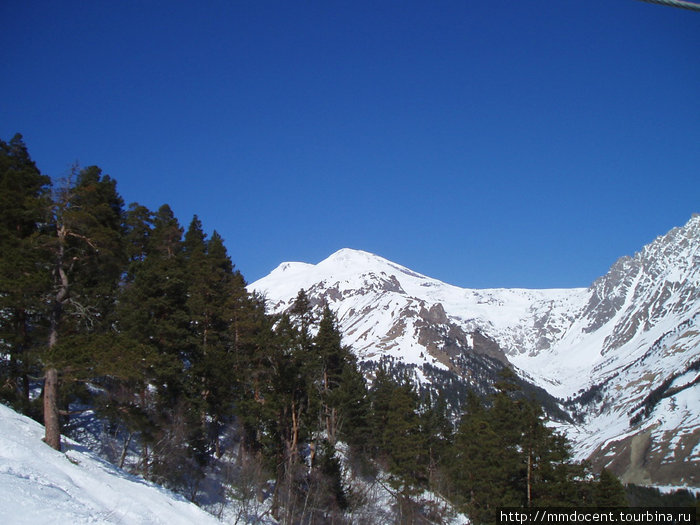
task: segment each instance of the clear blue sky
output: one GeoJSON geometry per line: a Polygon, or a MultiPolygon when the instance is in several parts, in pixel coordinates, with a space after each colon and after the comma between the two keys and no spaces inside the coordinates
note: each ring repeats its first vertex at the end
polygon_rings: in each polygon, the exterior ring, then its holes
{"type": "Polygon", "coordinates": [[[291,1],[34,1],[0,1],[0,138],[7,140],[20,131],[41,171],[57,179],[66,175],[74,162],[99,166],[116,180],[126,203],[137,201],[153,209],[168,202],[185,228],[196,213],[209,233],[215,229],[223,236],[233,260],[249,282],[264,276],[283,260],[318,262],[341,247],[365,249],[452,284],[473,287],[586,287],[615,261],[700,212],[700,13],[629,0],[291,1]]]}

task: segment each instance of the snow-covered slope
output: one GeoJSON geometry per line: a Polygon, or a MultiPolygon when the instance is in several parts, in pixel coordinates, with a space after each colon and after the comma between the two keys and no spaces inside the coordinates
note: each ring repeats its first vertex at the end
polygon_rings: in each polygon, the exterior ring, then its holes
{"type": "Polygon", "coordinates": [[[536,356],[514,356],[513,362],[534,376],[550,382],[550,392],[560,397],[573,396],[577,402],[571,406],[583,413],[584,425],[572,431],[582,456],[591,456],[598,464],[612,466],[627,482],[700,485],[700,331],[697,323],[700,318],[700,216],[694,216],[687,224],[656,239],[633,256],[620,258],[606,275],[597,280],[588,290],[589,300],[559,340],[536,356]]]}
{"type": "MultiPolygon", "coordinates": [[[[685,329],[693,326],[700,309],[700,216],[694,216],[683,228],[676,228],[645,247],[632,257],[623,257],[617,261],[606,275],[596,280],[586,292],[585,307],[571,310],[572,322],[551,345],[534,354],[513,356],[514,362],[537,375],[554,380],[556,386],[552,387],[561,397],[573,394],[580,388],[594,384],[617,370],[620,364],[632,361],[651,347],[669,346],[680,334],[691,335],[685,329]],[[586,371],[584,384],[579,385],[582,371],[586,371]]],[[[668,360],[669,365],[683,364],[683,359],[668,360]]]]}
{"type": "Polygon", "coordinates": [[[567,316],[572,304],[581,308],[587,299],[586,290],[541,290],[507,289],[476,290],[459,288],[417,273],[381,257],[360,250],[342,249],[316,265],[294,262],[282,263],[266,277],[250,285],[249,289],[265,294],[271,311],[280,312],[290,307],[300,289],[304,289],[313,303],[320,304],[325,301],[338,315],[345,343],[351,346],[361,359],[375,359],[383,355],[390,355],[406,363],[421,364],[428,362],[438,366],[449,367],[448,359],[439,355],[450,342],[461,349],[487,353],[504,361],[507,357],[493,345],[477,345],[472,337],[475,332],[491,336],[501,349],[508,351],[536,351],[540,345],[547,344],[545,335],[533,333],[529,328],[534,326],[543,312],[547,312],[549,325],[567,324],[567,316]],[[444,334],[430,334],[437,328],[448,331],[444,334]]]}
{"type": "Polygon", "coordinates": [[[35,524],[67,525],[104,523],[166,525],[214,524],[220,522],[196,506],[162,488],[126,474],[100,459],[76,443],[64,438],[65,452],[57,452],[41,442],[44,427],[0,404],[0,523],[13,524],[35,524]]]}
{"type": "Polygon", "coordinates": [[[474,290],[456,287],[419,274],[378,256],[357,250],[343,249],[317,264],[284,263],[248,288],[266,294],[271,311],[287,310],[302,287],[315,305],[327,302],[338,315],[345,343],[351,346],[361,360],[372,361],[384,356],[421,368],[430,365],[468,377],[473,371],[464,368],[484,366],[488,359],[513,363],[522,375],[562,400],[569,399],[568,409],[579,416],[581,424],[566,428],[579,454],[612,467],[628,481],[700,485],[700,387],[698,373],[700,354],[700,331],[696,325],[700,311],[700,216],[694,216],[686,225],[656,239],[632,257],[623,257],[589,288],[550,290],[503,289],[474,290]]]}

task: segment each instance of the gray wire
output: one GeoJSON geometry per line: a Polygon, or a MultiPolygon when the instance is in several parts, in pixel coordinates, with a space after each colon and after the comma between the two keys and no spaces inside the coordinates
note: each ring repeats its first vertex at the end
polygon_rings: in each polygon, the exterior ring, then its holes
{"type": "Polygon", "coordinates": [[[645,2],[650,3],[669,6],[698,11],[700,12],[700,3],[686,1],[680,0],[640,0],[645,2]]]}

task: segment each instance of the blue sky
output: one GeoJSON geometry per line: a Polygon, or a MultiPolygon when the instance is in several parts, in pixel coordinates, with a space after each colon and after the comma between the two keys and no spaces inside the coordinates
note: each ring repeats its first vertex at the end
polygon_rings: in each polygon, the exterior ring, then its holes
{"type": "Polygon", "coordinates": [[[700,13],[629,0],[437,1],[314,1],[91,1],[37,1],[0,3],[0,138],[7,140],[20,131],[41,171],[57,179],[67,174],[72,164],[97,165],[114,178],[126,203],[137,201],[153,209],[168,202],[185,227],[197,213],[209,233],[215,229],[223,236],[232,258],[249,282],[264,276],[283,260],[317,262],[344,246],[367,250],[444,281],[467,287],[586,287],[621,255],[630,254],[700,210],[700,13]]]}

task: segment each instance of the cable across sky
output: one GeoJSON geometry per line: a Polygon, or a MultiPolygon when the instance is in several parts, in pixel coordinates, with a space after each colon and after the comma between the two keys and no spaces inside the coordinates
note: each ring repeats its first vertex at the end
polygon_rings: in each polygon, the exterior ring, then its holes
{"type": "Polygon", "coordinates": [[[700,4],[695,2],[686,1],[678,0],[639,0],[644,2],[662,5],[680,8],[698,11],[700,11],[700,4]]]}

